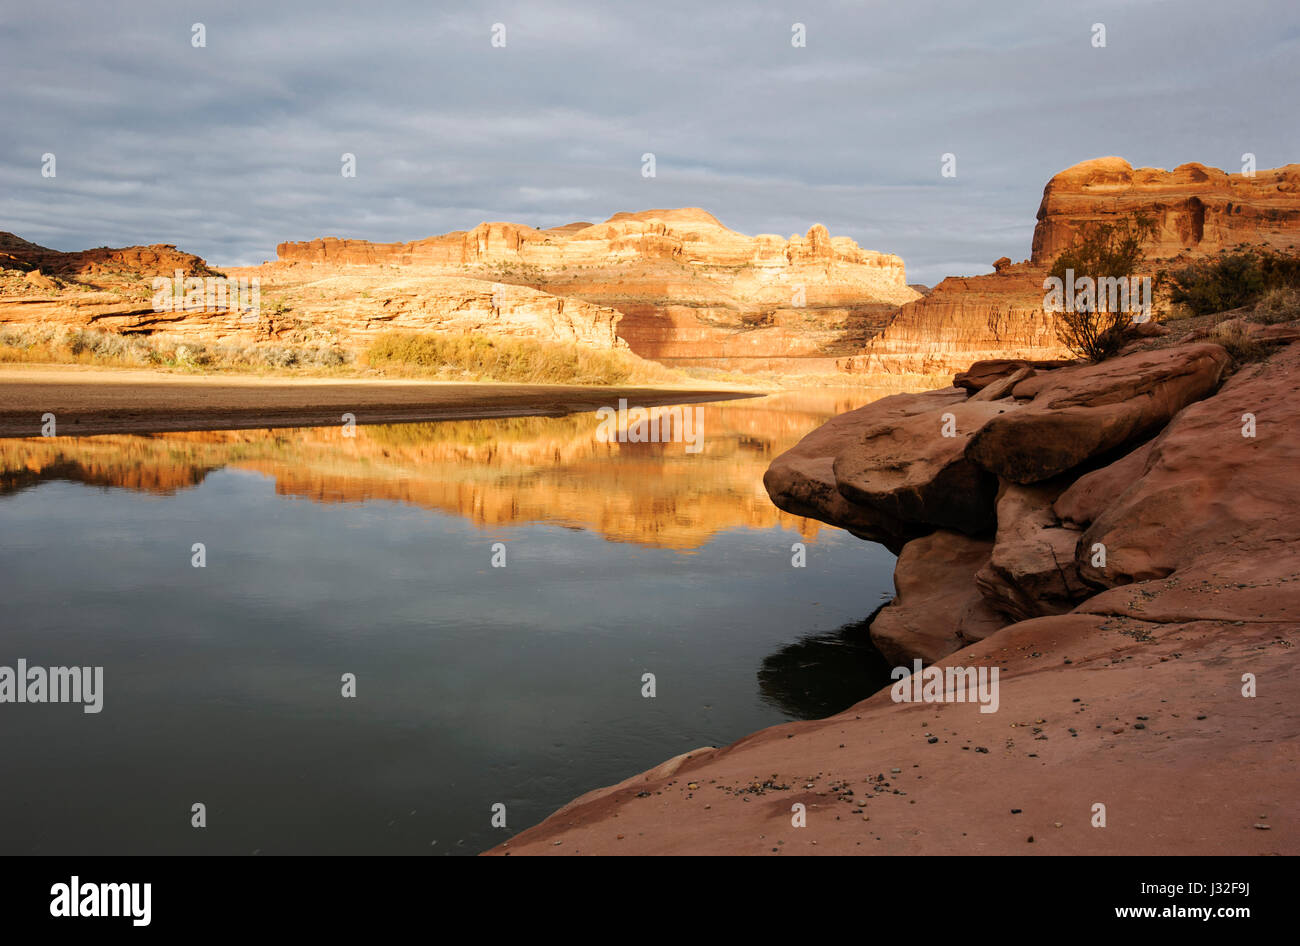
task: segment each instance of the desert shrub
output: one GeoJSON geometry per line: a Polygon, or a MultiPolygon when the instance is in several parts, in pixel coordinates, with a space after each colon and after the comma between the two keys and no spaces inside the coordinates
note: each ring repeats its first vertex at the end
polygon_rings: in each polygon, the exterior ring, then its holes
{"type": "Polygon", "coordinates": [[[317,361],[321,366],[330,367],[334,367],[341,366],[348,363],[351,359],[351,353],[347,352],[342,349],[335,347],[320,349],[317,361]]]}
{"type": "Polygon", "coordinates": [[[261,350],[260,357],[267,366],[273,367],[284,368],[296,366],[301,358],[298,350],[290,347],[274,346],[269,346],[261,350]]]}
{"type": "Polygon", "coordinates": [[[630,353],[608,350],[594,350],[578,346],[524,338],[506,338],[464,334],[427,334],[392,332],[377,337],[366,354],[372,367],[431,373],[449,374],[502,381],[533,383],[617,384],[638,380],[655,380],[672,376],[671,372],[643,362],[630,353]]]}
{"type": "Polygon", "coordinates": [[[1243,363],[1258,360],[1266,353],[1266,348],[1256,340],[1252,339],[1247,328],[1240,320],[1230,319],[1214,328],[1207,340],[1222,346],[1236,362],[1243,363]]]}
{"type": "Polygon", "coordinates": [[[212,356],[204,345],[192,343],[177,345],[174,357],[177,364],[186,367],[204,367],[212,362],[212,356]]]}
{"type": "MultiPolygon", "coordinates": [[[[1076,281],[1082,277],[1128,279],[1143,259],[1143,246],[1154,231],[1154,224],[1146,217],[1138,216],[1114,223],[1093,225],[1084,232],[1081,239],[1057,258],[1048,274],[1065,283],[1067,272],[1072,270],[1076,281]]],[[[1071,353],[1096,362],[1116,354],[1125,342],[1125,331],[1132,319],[1131,313],[1123,310],[1109,311],[1098,301],[1094,306],[1055,313],[1058,338],[1071,353]]]]}
{"type": "Polygon", "coordinates": [[[1195,316],[1225,311],[1250,304],[1263,296],[1272,289],[1300,287],[1300,257],[1262,248],[1248,248],[1197,261],[1163,275],[1171,285],[1171,302],[1187,306],[1195,316]]]}
{"type": "Polygon", "coordinates": [[[1289,287],[1277,287],[1267,291],[1256,304],[1254,312],[1254,320],[1268,324],[1272,324],[1300,319],[1300,289],[1289,287]]]}
{"type": "Polygon", "coordinates": [[[9,328],[0,331],[0,346],[24,351],[34,347],[47,345],[52,341],[53,333],[47,330],[28,328],[17,329],[9,328]]]}

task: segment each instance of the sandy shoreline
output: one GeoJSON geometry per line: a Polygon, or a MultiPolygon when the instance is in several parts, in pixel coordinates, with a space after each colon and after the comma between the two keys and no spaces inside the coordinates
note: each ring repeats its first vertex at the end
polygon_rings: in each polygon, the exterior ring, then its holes
{"type": "Polygon", "coordinates": [[[400,423],[533,415],[556,416],[617,405],[619,398],[627,398],[631,406],[651,406],[752,397],[755,391],[725,386],[644,386],[616,387],[372,379],[288,378],[234,375],[180,375],[148,370],[86,368],[56,365],[0,365],[0,437],[40,436],[44,414],[55,414],[58,435],[75,435],[338,425],[344,412],[354,414],[358,424],[400,423]]]}

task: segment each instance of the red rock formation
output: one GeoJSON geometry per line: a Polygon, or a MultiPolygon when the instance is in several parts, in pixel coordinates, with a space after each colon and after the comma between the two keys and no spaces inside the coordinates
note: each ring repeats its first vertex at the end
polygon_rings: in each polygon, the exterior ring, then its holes
{"type": "Polygon", "coordinates": [[[396,275],[389,267],[266,266],[229,269],[224,277],[258,282],[260,309],[251,313],[227,301],[200,311],[171,311],[155,309],[151,276],[172,278],[177,270],[188,276],[217,276],[201,258],[164,246],[88,250],[77,253],[61,253],[0,233],[0,252],[15,268],[36,267],[20,281],[0,283],[0,325],[13,328],[93,329],[124,334],[164,333],[187,342],[246,346],[262,343],[366,347],[376,334],[389,330],[436,331],[535,338],[599,349],[627,349],[616,330],[622,314],[611,308],[522,286],[429,272],[396,275]],[[59,275],[63,283],[42,274],[41,270],[59,275]]]}
{"type": "Polygon", "coordinates": [[[1004,267],[995,274],[972,277],[949,277],[941,282],[925,297],[901,307],[882,333],[869,341],[861,352],[843,360],[842,368],[855,374],[911,375],[931,379],[954,373],[974,361],[1009,359],[1028,361],[1052,361],[1070,356],[1057,337],[1055,318],[1043,310],[1045,268],[1023,263],[1004,267]]]}
{"type": "Polygon", "coordinates": [[[989,606],[976,583],[977,572],[988,563],[994,543],[939,529],[930,535],[907,543],[900,554],[895,572],[896,597],[873,620],[870,627],[871,640],[889,662],[904,666],[915,657],[931,664],[971,642],[985,638],[1010,622],[989,606]]]}
{"type": "Polygon", "coordinates": [[[23,240],[11,233],[0,232],[0,268],[40,269],[44,273],[89,275],[124,272],[152,276],[172,276],[177,269],[186,275],[199,276],[213,273],[200,257],[180,251],[170,244],[116,248],[105,247],[73,252],[57,251],[23,240]]]}
{"type": "Polygon", "coordinates": [[[1133,169],[1128,162],[1115,156],[1082,162],[1055,175],[1045,187],[1033,239],[1031,260],[1038,265],[1048,265],[1093,225],[1146,216],[1156,228],[1143,250],[1149,259],[1171,258],[1185,253],[1208,255],[1243,244],[1265,244],[1282,249],[1300,248],[1300,163],[1258,172],[1249,177],[1190,162],[1169,171],[1152,168],[1133,169]]]}
{"type": "Polygon", "coordinates": [[[1152,168],[1133,169],[1122,159],[1112,157],[1083,162],[1054,176],[1045,187],[1029,261],[1012,265],[1006,256],[995,262],[993,275],[946,278],[926,297],[902,306],[881,334],[869,341],[861,352],[840,362],[843,369],[854,373],[914,375],[925,379],[957,371],[973,361],[1002,358],[1033,360],[1058,359],[1069,355],[1057,337],[1054,318],[1043,311],[1044,279],[1054,259],[1078,240],[1090,225],[1147,216],[1156,228],[1144,252],[1155,263],[1178,256],[1198,257],[1249,242],[1292,251],[1300,246],[1300,164],[1260,171],[1250,178],[1195,164],[1185,164],[1170,172],[1152,168]]]}

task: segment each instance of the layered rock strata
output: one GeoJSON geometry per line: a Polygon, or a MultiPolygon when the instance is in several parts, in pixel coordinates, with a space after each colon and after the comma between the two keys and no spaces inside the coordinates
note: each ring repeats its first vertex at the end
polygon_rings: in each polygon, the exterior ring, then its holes
{"type": "Polygon", "coordinates": [[[745,235],[729,229],[701,208],[683,208],[616,214],[601,224],[578,223],[543,230],[512,223],[484,223],[473,229],[406,243],[381,244],[331,238],[278,245],[280,263],[329,268],[381,266],[455,273],[479,279],[522,285],[618,310],[624,316],[618,332],[636,354],[667,362],[728,359],[732,367],[770,369],[770,359],[806,358],[810,372],[837,371],[834,357],[853,352],[880,330],[898,305],[920,297],[906,282],[903,261],[896,256],[865,250],[847,237],[832,237],[823,225],[815,225],[803,236],[745,235]]]}

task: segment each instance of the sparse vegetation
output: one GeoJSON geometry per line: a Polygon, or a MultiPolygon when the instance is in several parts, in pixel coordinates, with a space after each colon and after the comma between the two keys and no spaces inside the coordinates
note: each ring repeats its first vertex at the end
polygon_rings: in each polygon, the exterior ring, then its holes
{"type": "Polygon", "coordinates": [[[529,383],[619,384],[673,380],[675,373],[623,351],[598,350],[525,338],[507,338],[462,334],[431,334],[392,332],[377,337],[366,355],[370,366],[392,373],[529,383]]]}
{"type": "Polygon", "coordinates": [[[1300,288],[1290,287],[1277,287],[1267,291],[1256,304],[1254,312],[1254,320],[1266,324],[1274,324],[1300,319],[1300,288]]]}
{"type": "Polygon", "coordinates": [[[1238,365],[1255,361],[1263,357],[1268,348],[1251,337],[1247,326],[1240,319],[1229,319],[1214,327],[1207,340],[1223,347],[1238,365]]]}
{"type": "Polygon", "coordinates": [[[211,345],[166,335],[125,335],[86,329],[63,332],[52,329],[0,329],[0,362],[86,364],[108,367],[157,367],[199,371],[218,370],[253,371],[277,368],[330,369],[343,367],[354,360],[351,353],[333,345],[211,345]]]}
{"type": "Polygon", "coordinates": [[[1247,305],[1260,299],[1272,290],[1300,288],[1300,256],[1263,248],[1244,248],[1190,264],[1161,276],[1170,283],[1171,302],[1187,307],[1193,316],[1227,311],[1247,305]]]}
{"type": "MultiPolygon", "coordinates": [[[[1049,274],[1065,282],[1067,271],[1073,270],[1075,280],[1085,276],[1096,280],[1106,278],[1126,279],[1133,275],[1143,257],[1143,245],[1154,231],[1154,224],[1146,217],[1139,216],[1116,223],[1096,225],[1086,231],[1080,241],[1057,258],[1049,274]]],[[[1056,313],[1058,337],[1064,346],[1075,355],[1097,362],[1116,354],[1126,341],[1125,330],[1132,320],[1131,312],[1122,310],[1108,311],[1099,305],[1056,313]]]]}

